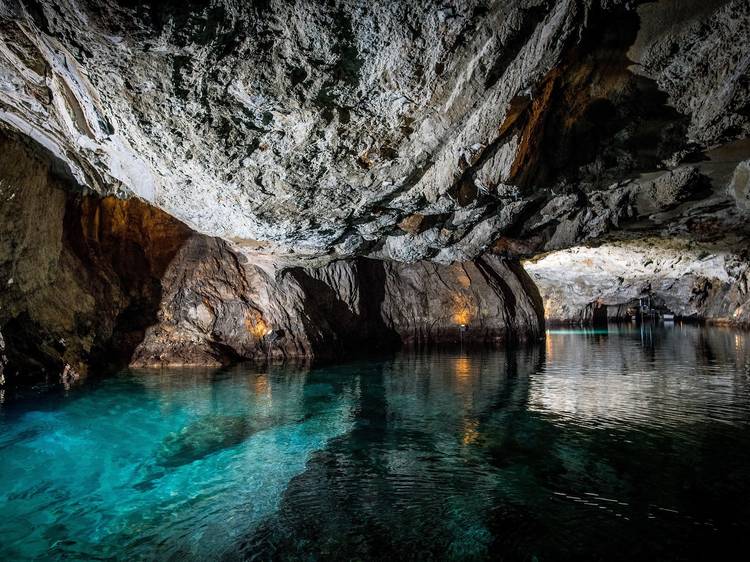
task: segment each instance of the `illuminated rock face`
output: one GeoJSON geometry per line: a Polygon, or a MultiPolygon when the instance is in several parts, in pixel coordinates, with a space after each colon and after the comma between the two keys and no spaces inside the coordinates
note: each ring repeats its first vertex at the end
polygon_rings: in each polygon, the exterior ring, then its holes
{"type": "Polygon", "coordinates": [[[277,357],[339,357],[346,352],[388,350],[400,345],[423,345],[453,343],[496,345],[538,338],[542,332],[541,301],[536,288],[519,265],[493,257],[445,266],[428,262],[405,264],[366,259],[336,261],[320,268],[292,268],[275,277],[235,255],[224,242],[196,235],[181,249],[162,281],[166,289],[158,315],[160,321],[151,328],[131,360],[136,365],[203,364],[271,355],[277,357]]]}
{"type": "MultiPolygon", "coordinates": [[[[572,217],[551,243],[559,247],[597,235],[624,212],[608,198],[625,179],[700,159],[704,150],[748,136],[750,9],[744,0],[647,4],[613,1],[463,1],[444,6],[415,1],[342,2],[137,2],[121,0],[9,1],[0,6],[0,122],[35,139],[63,161],[79,182],[101,192],[140,197],[203,233],[236,242],[247,253],[261,253],[301,265],[361,255],[411,262],[427,259],[443,263],[474,259],[501,237],[530,239],[535,252],[549,240],[537,214],[546,204],[564,205],[566,200],[596,199],[598,227],[587,230],[587,216],[572,217]]],[[[656,208],[707,196],[698,180],[684,193],[657,192],[656,208]]]]}
{"type": "Polygon", "coordinates": [[[555,319],[579,318],[581,307],[600,297],[618,302],[641,290],[649,276],[665,300],[673,289],[685,315],[748,320],[744,247],[749,236],[750,6],[745,0],[723,0],[644,3],[586,0],[458,1],[445,6],[408,0],[305,2],[74,0],[0,3],[0,130],[3,134],[0,281],[5,284],[0,321],[9,367],[42,356],[41,371],[77,373],[116,350],[118,359],[143,364],[215,364],[269,354],[318,356],[361,347],[456,340],[460,324],[467,324],[466,339],[487,343],[534,337],[541,330],[541,300],[516,260],[571,248],[596,245],[600,269],[593,273],[581,266],[587,248],[549,255],[532,266],[555,319]],[[693,270],[672,263],[672,247],[651,251],[646,238],[676,238],[676,254],[696,257],[693,270]],[[622,272],[621,261],[643,265],[622,272]],[[696,248],[718,257],[704,261],[696,248]]]}
{"type": "Polygon", "coordinates": [[[319,268],[294,267],[275,273],[252,263],[225,241],[196,233],[171,216],[139,200],[79,194],[66,178],[58,176],[49,159],[16,137],[0,136],[0,282],[1,386],[47,381],[68,383],[90,371],[126,365],[218,365],[245,359],[338,357],[351,352],[387,350],[400,346],[459,342],[492,345],[536,338],[542,333],[541,301],[535,287],[518,263],[493,256],[450,265],[421,262],[407,264],[362,258],[336,261],[319,268]]]}
{"type": "Polygon", "coordinates": [[[551,322],[589,322],[589,306],[596,302],[608,305],[611,315],[622,314],[628,304],[644,295],[650,295],[655,305],[663,306],[678,316],[726,323],[747,324],[750,319],[750,293],[747,286],[750,273],[743,240],[735,239],[732,246],[726,238],[719,243],[698,243],[681,239],[652,238],[638,241],[609,243],[594,248],[578,247],[552,252],[538,259],[526,262],[524,266],[538,287],[544,301],[545,318],[551,322]]]}

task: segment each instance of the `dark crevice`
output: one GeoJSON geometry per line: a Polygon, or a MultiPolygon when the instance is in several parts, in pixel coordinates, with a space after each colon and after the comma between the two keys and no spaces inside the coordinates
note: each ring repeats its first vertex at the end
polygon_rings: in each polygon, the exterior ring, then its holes
{"type": "Polygon", "coordinates": [[[99,372],[120,368],[127,364],[133,351],[143,339],[146,329],[157,322],[157,313],[162,294],[161,276],[190,233],[188,228],[162,211],[136,199],[126,200],[82,194],[79,187],[57,171],[54,160],[40,147],[3,133],[0,143],[5,158],[0,158],[0,178],[15,194],[0,207],[4,240],[0,260],[0,279],[6,286],[0,309],[0,331],[3,335],[8,362],[4,371],[7,385],[60,382],[61,378],[74,377],[88,370],[99,372]]]}

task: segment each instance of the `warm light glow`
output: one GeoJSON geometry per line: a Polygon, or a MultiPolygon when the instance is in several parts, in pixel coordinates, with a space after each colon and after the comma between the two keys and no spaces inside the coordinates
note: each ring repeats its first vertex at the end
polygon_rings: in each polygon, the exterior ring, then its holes
{"type": "Polygon", "coordinates": [[[553,339],[550,335],[548,331],[545,337],[545,345],[546,357],[548,361],[554,360],[554,348],[553,339]]]}
{"type": "Polygon", "coordinates": [[[479,436],[479,422],[476,420],[468,420],[465,424],[462,440],[463,445],[469,445],[474,443],[478,440],[479,436]]]}
{"type": "Polygon", "coordinates": [[[260,374],[255,377],[253,382],[253,386],[256,396],[266,398],[271,398],[271,388],[268,376],[265,374],[260,374]]]}
{"type": "Polygon", "coordinates": [[[550,318],[550,312],[552,307],[550,301],[546,299],[544,299],[544,318],[546,319],[550,318]]]}
{"type": "Polygon", "coordinates": [[[744,335],[735,334],[734,338],[735,344],[735,351],[738,358],[742,357],[745,350],[745,346],[744,335]]]}
{"type": "Polygon", "coordinates": [[[452,318],[455,323],[460,326],[468,326],[477,313],[477,307],[471,296],[461,293],[454,293],[452,296],[452,318]]]}
{"type": "Polygon", "coordinates": [[[265,321],[260,313],[256,312],[250,312],[245,319],[246,330],[258,339],[265,337],[272,330],[265,321]]]}
{"type": "Polygon", "coordinates": [[[471,363],[469,357],[459,357],[454,360],[454,372],[457,378],[461,379],[465,379],[471,376],[471,363]]]}

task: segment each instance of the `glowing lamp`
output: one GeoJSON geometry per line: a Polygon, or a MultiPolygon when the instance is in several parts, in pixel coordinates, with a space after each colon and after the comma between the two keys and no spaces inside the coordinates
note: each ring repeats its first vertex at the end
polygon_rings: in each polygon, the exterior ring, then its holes
{"type": "Polygon", "coordinates": [[[256,339],[261,339],[273,331],[271,327],[264,320],[260,313],[255,312],[248,315],[245,320],[245,324],[247,331],[253,335],[256,339]]]}
{"type": "Polygon", "coordinates": [[[460,293],[455,293],[452,297],[452,321],[456,324],[464,331],[470,323],[474,316],[476,316],[478,309],[472,298],[468,295],[460,293]]]}

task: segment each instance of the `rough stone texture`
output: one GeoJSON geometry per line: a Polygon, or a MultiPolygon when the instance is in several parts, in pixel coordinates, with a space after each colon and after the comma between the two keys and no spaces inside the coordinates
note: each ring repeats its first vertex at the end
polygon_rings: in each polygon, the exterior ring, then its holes
{"type": "Polygon", "coordinates": [[[679,166],[669,171],[648,173],[612,184],[609,188],[590,191],[570,186],[551,196],[542,207],[519,228],[513,238],[501,237],[494,244],[492,250],[497,253],[509,255],[531,255],[587,243],[595,244],[615,240],[631,240],[652,236],[665,236],[717,242],[723,237],[750,235],[750,208],[745,202],[747,162],[736,159],[746,151],[746,140],[704,153],[705,160],[699,163],[679,166]]]}
{"type": "MultiPolygon", "coordinates": [[[[468,335],[488,343],[539,333],[535,290],[513,260],[586,244],[595,248],[548,255],[558,270],[545,270],[539,285],[554,280],[573,292],[554,299],[591,303],[591,280],[577,278],[579,253],[595,252],[609,300],[626,298],[648,277],[666,299],[673,290],[685,314],[740,320],[747,317],[744,241],[750,234],[748,194],[750,147],[750,4],[745,0],[721,0],[645,3],[615,0],[463,0],[446,4],[400,0],[316,2],[261,1],[6,0],[0,4],[0,130],[31,138],[56,158],[53,162],[3,140],[0,221],[0,283],[4,284],[0,322],[10,368],[35,358],[39,370],[73,377],[112,348],[139,364],[218,363],[270,353],[284,356],[333,354],[372,342],[430,342],[456,339],[456,308],[473,312],[468,335]],[[612,260],[617,259],[664,264],[625,271],[612,260]],[[693,270],[674,263],[675,252],[696,257],[693,270]],[[652,238],[675,238],[674,246],[650,246],[652,238]],[[718,258],[707,265],[700,250],[718,258]],[[72,175],[78,188],[58,177],[72,175]]],[[[571,304],[555,315],[574,318],[581,307],[571,304]]]]}
{"type": "Polygon", "coordinates": [[[655,304],[664,306],[678,316],[744,325],[750,320],[750,294],[748,290],[749,269],[746,240],[735,240],[735,251],[728,250],[724,239],[720,245],[693,242],[688,240],[655,238],[628,242],[614,242],[593,248],[577,247],[549,253],[538,259],[525,262],[525,267],[537,285],[544,301],[545,318],[550,322],[578,322],[590,320],[587,309],[595,302],[608,305],[614,315],[632,301],[644,295],[650,294],[655,304]]]}
{"type": "Polygon", "coordinates": [[[7,360],[4,377],[10,385],[18,372],[29,376],[29,382],[49,380],[68,382],[86,373],[89,365],[122,364],[154,318],[153,312],[159,303],[161,290],[159,278],[177,249],[190,233],[189,229],[165,213],[136,200],[121,200],[82,195],[71,190],[70,182],[58,176],[48,160],[16,138],[0,136],[0,309],[0,331],[3,335],[7,360]]]}
{"type": "Polygon", "coordinates": [[[637,71],[654,78],[660,89],[669,95],[670,104],[683,114],[692,116],[687,133],[690,140],[696,143],[708,145],[725,136],[746,137],[750,134],[750,123],[747,119],[750,99],[750,52],[747,41],[750,28],[747,3],[738,2],[674,0],[670,2],[645,3],[639,9],[642,23],[640,32],[628,54],[640,67],[637,71]]]}
{"type": "Polygon", "coordinates": [[[521,267],[490,256],[471,262],[447,266],[426,262],[407,264],[365,259],[335,261],[321,268],[292,268],[274,277],[239,257],[222,241],[195,235],[180,251],[161,281],[167,287],[159,313],[159,322],[147,331],[146,336],[132,358],[136,366],[221,363],[227,359],[245,359],[264,356],[333,358],[347,352],[388,350],[400,345],[422,345],[459,342],[462,336],[467,345],[495,345],[535,338],[542,334],[541,298],[521,267]],[[466,325],[466,331],[460,335],[460,325],[466,325]]]}
{"type": "Polygon", "coordinates": [[[545,317],[550,321],[577,322],[588,319],[589,307],[597,301],[610,305],[624,305],[633,299],[649,293],[660,303],[681,316],[747,326],[750,319],[747,289],[750,207],[747,203],[748,162],[736,160],[745,150],[743,141],[707,153],[706,161],[615,185],[607,192],[569,194],[557,196],[539,213],[540,221],[527,226],[512,252],[505,252],[506,240],[495,246],[498,253],[532,254],[552,250],[540,259],[531,259],[524,264],[545,298],[545,317]],[[593,243],[592,247],[578,246],[581,242],[593,243]]]}
{"type": "Polygon", "coordinates": [[[750,212],[750,159],[740,163],[736,168],[729,186],[730,195],[734,197],[737,207],[743,211],[750,212]]]}
{"type": "Polygon", "coordinates": [[[76,192],[69,179],[58,175],[50,160],[35,147],[14,136],[0,135],[0,283],[4,288],[0,295],[0,386],[40,382],[69,384],[95,366],[96,370],[126,365],[219,365],[239,360],[278,357],[334,357],[346,352],[387,350],[402,345],[459,342],[459,324],[466,324],[465,343],[499,344],[540,336],[543,324],[539,293],[518,264],[491,255],[465,264],[441,265],[430,262],[390,263],[364,258],[334,261],[321,268],[289,268],[280,272],[253,264],[226,241],[199,234],[160,210],[133,198],[124,200],[76,192]]]}
{"type": "MultiPolygon", "coordinates": [[[[502,236],[513,238],[552,197],[569,192],[608,198],[615,182],[699,160],[705,150],[748,136],[750,9],[746,0],[690,1],[646,3],[588,0],[459,1],[447,5],[403,0],[318,2],[136,2],[124,0],[7,1],[0,6],[0,122],[31,136],[63,160],[79,182],[103,193],[115,192],[139,196],[204,233],[235,241],[245,252],[271,254],[287,263],[322,262],[361,254],[402,261],[434,260],[444,263],[475,258],[502,236]],[[415,230],[408,219],[418,214],[428,219],[415,230]]],[[[580,216],[551,245],[569,245],[588,218],[580,216]]],[[[680,199],[699,199],[700,193],[685,192],[680,199]]]]}

